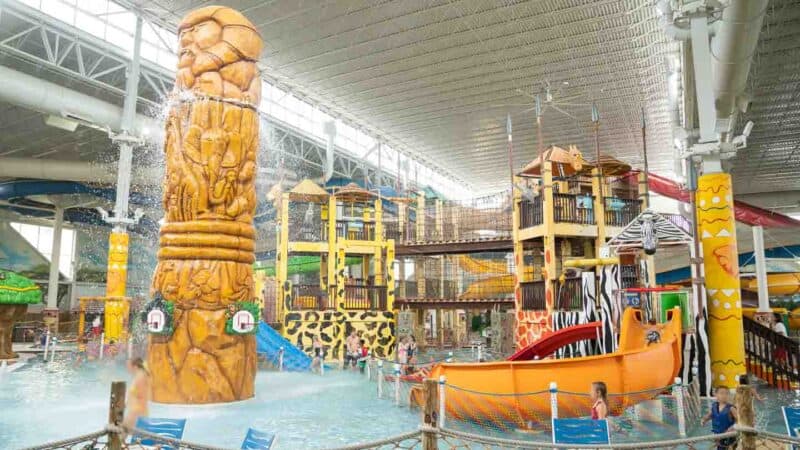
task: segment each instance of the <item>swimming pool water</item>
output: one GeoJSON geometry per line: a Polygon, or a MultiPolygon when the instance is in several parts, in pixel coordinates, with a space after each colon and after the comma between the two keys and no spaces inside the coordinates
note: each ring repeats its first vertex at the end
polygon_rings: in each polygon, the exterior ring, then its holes
{"type": "MultiPolygon", "coordinates": [[[[235,404],[204,406],[179,406],[152,404],[150,414],[154,417],[187,418],[185,440],[229,448],[238,448],[248,427],[278,433],[277,449],[305,449],[328,448],[379,439],[417,429],[420,422],[419,410],[396,405],[390,400],[377,398],[376,385],[357,372],[331,370],[323,376],[309,373],[284,373],[260,371],[256,379],[256,398],[235,404]]],[[[36,358],[17,371],[2,375],[0,379],[0,449],[12,449],[40,444],[102,429],[107,420],[109,391],[112,380],[130,380],[121,363],[108,361],[75,366],[70,357],[62,355],[53,362],[47,364],[36,358]]],[[[612,442],[639,442],[678,438],[675,422],[662,425],[636,421],[630,413],[612,420],[612,442]]],[[[780,405],[800,406],[800,391],[780,392],[762,387],[758,390],[766,400],[756,403],[757,427],[780,433],[785,433],[780,405]]],[[[478,425],[451,421],[448,426],[477,434],[538,441],[549,441],[549,431],[522,434],[512,430],[487,429],[478,425]]],[[[689,435],[708,434],[709,428],[689,423],[689,435]]]]}
{"type": "MultiPolygon", "coordinates": [[[[261,371],[256,377],[256,398],[239,403],[208,406],[180,406],[151,404],[150,415],[154,417],[187,418],[184,438],[193,442],[238,449],[248,427],[278,433],[277,449],[327,448],[378,439],[416,429],[420,423],[419,412],[376,397],[376,387],[356,372],[329,371],[323,376],[308,373],[268,372],[261,371]]],[[[29,366],[4,375],[0,383],[0,449],[12,449],[34,445],[100,430],[107,421],[110,385],[113,380],[130,380],[121,363],[98,363],[75,367],[65,359],[50,363],[32,362],[29,366]]]]}

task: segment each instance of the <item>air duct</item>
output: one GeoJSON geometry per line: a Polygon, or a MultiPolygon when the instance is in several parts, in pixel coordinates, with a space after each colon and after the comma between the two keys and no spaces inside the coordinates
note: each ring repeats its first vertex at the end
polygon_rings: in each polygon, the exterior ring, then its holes
{"type": "MultiPolygon", "coordinates": [[[[0,177],[67,181],[84,182],[93,182],[107,184],[114,184],[117,178],[116,169],[112,166],[87,162],[45,159],[4,157],[0,159],[0,177]]],[[[163,167],[138,167],[133,170],[133,184],[156,185],[161,182],[163,175],[163,167]]]]}
{"type": "MultiPolygon", "coordinates": [[[[0,85],[0,100],[19,106],[39,112],[69,119],[86,125],[120,133],[123,111],[121,107],[98,99],[93,97],[6,67],[0,65],[0,77],[3,81],[0,85]]],[[[131,133],[137,136],[157,142],[161,141],[162,126],[156,121],[140,114],[136,114],[131,133]]]]}
{"type": "MultiPolygon", "coordinates": [[[[713,84],[716,102],[717,118],[726,120],[736,115],[738,101],[744,98],[747,80],[769,0],[733,0],[723,9],[717,32],[711,43],[713,84]]],[[[727,131],[731,131],[735,121],[731,120],[727,131]]],[[[746,104],[739,104],[739,110],[746,110],[746,104]]]]}

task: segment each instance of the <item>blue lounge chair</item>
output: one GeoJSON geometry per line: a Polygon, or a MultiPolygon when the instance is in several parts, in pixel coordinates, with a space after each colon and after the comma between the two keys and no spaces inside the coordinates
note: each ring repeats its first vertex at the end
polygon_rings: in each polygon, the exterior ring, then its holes
{"type": "MultiPolygon", "coordinates": [[[[155,418],[148,417],[139,417],[136,423],[136,428],[145,431],[165,437],[175,439],[182,439],[186,423],[186,419],[155,418]]],[[[135,434],[132,438],[132,442],[137,442],[142,445],[147,445],[151,446],[163,444],[150,438],[137,437],[135,434]]],[[[172,450],[170,446],[161,445],[160,448],[166,450],[172,450]]]]}
{"type": "Polygon", "coordinates": [[[276,441],[276,435],[272,433],[267,433],[251,428],[249,428],[246,436],[241,446],[241,450],[269,450],[276,441]]]}
{"type": "Polygon", "coordinates": [[[595,420],[582,418],[576,419],[571,418],[569,419],[553,419],[553,444],[585,444],[610,445],[610,438],[607,420],[595,420]]]}
{"type": "MultiPolygon", "coordinates": [[[[784,406],[782,409],[785,425],[788,433],[790,437],[800,438],[800,407],[792,407],[784,406]]],[[[792,445],[793,450],[800,450],[800,445],[792,445]]]]}

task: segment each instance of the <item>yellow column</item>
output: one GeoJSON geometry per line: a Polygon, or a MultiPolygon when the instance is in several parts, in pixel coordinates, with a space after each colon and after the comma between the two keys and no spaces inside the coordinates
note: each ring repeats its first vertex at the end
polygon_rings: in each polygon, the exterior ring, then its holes
{"type": "Polygon", "coordinates": [[[289,193],[283,193],[280,200],[279,223],[279,230],[277,234],[276,275],[277,294],[276,301],[278,306],[277,311],[277,320],[283,324],[283,313],[289,306],[289,298],[291,295],[291,291],[286,289],[288,286],[288,268],[289,222],[289,193]]]}
{"type": "Polygon", "coordinates": [[[345,288],[346,282],[344,274],[346,256],[344,248],[337,248],[335,270],[336,277],[335,294],[335,303],[337,311],[343,311],[345,308],[345,288]]]}
{"type": "Polygon", "coordinates": [[[124,297],[126,293],[127,267],[128,257],[129,235],[124,232],[112,232],[109,237],[109,244],[107,274],[107,280],[106,297],[124,297]]]}
{"type": "Polygon", "coordinates": [[[545,281],[545,296],[548,315],[553,309],[553,300],[555,297],[553,280],[557,277],[556,270],[555,233],[554,210],[553,180],[552,173],[552,161],[546,160],[542,162],[543,185],[543,191],[544,195],[543,204],[543,210],[544,234],[543,238],[544,256],[543,278],[545,281]]]}
{"type": "Polygon", "coordinates": [[[393,267],[395,256],[395,241],[391,239],[386,242],[386,272],[387,294],[387,303],[386,310],[390,311],[394,310],[395,290],[395,279],[393,267]]]}
{"type": "MultiPolygon", "coordinates": [[[[383,261],[383,252],[385,239],[383,234],[382,213],[382,201],[378,198],[375,202],[375,237],[374,241],[377,243],[381,242],[381,245],[375,245],[374,250],[373,262],[375,279],[375,284],[379,285],[383,277],[384,262],[383,261]]],[[[387,263],[391,263],[391,261],[387,261],[387,263]]]]}
{"type": "Polygon", "coordinates": [[[337,211],[336,198],[331,195],[328,200],[328,230],[327,249],[328,253],[327,262],[327,277],[328,281],[327,292],[330,299],[334,299],[334,305],[338,304],[336,297],[337,282],[336,275],[336,261],[337,243],[338,239],[336,235],[336,229],[337,211]]]}
{"type": "Polygon", "coordinates": [[[738,385],[738,376],[745,373],[743,331],[737,246],[732,194],[732,184],[730,175],[723,173],[710,173],[699,177],[696,197],[697,207],[698,234],[703,247],[705,274],[705,286],[707,291],[709,323],[709,341],[712,377],[712,384],[732,388],[738,385]]]}
{"type": "Polygon", "coordinates": [[[374,210],[375,208],[375,241],[380,241],[384,240],[383,230],[382,215],[382,201],[379,199],[375,200],[375,205],[374,210]]]}
{"type": "Polygon", "coordinates": [[[127,339],[127,322],[129,303],[125,298],[126,290],[129,235],[125,232],[112,232],[109,237],[109,244],[107,273],[106,300],[104,308],[104,327],[105,339],[107,343],[113,341],[117,343],[127,339]]]}
{"type": "Polygon", "coordinates": [[[594,198],[594,215],[597,226],[598,235],[596,240],[598,252],[600,248],[606,241],[605,222],[605,202],[602,193],[606,190],[602,189],[602,184],[606,181],[601,178],[598,168],[592,169],[592,191],[594,198]]]}

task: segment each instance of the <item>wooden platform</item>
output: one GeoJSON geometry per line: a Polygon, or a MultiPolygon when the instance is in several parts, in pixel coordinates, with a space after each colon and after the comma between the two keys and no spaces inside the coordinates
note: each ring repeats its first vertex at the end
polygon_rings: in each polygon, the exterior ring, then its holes
{"type": "Polygon", "coordinates": [[[434,308],[457,309],[467,309],[476,308],[487,309],[496,306],[514,306],[514,300],[511,296],[507,298],[409,298],[395,298],[395,306],[405,306],[411,308],[434,308]]]}
{"type": "Polygon", "coordinates": [[[492,251],[505,251],[509,252],[513,250],[513,243],[511,238],[506,237],[502,238],[464,240],[434,241],[396,242],[395,251],[396,256],[430,255],[449,254],[459,254],[492,251]]]}

